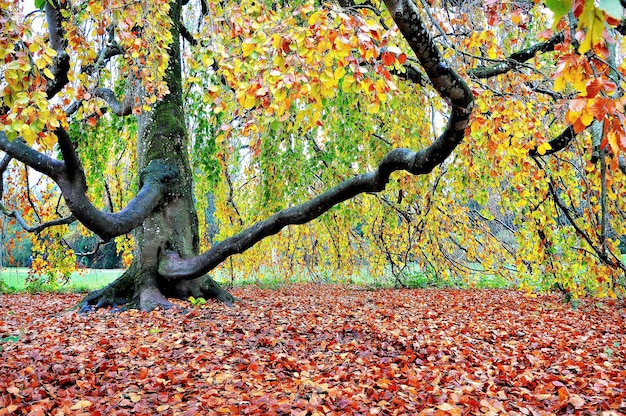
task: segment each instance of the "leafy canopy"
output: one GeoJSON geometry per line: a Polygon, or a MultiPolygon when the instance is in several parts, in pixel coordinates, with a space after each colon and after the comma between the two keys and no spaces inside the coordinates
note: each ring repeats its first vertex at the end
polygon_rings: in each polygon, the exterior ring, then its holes
{"type": "MultiPolygon", "coordinates": [[[[531,289],[557,284],[575,295],[590,293],[613,296],[624,283],[624,266],[617,248],[626,231],[624,223],[625,82],[623,10],[619,1],[547,0],[545,5],[535,2],[459,2],[434,0],[416,2],[450,65],[468,79],[476,99],[476,109],[465,139],[451,158],[427,176],[394,175],[391,186],[382,194],[361,196],[330,211],[312,223],[287,229],[223,265],[228,272],[257,273],[272,266],[288,277],[304,270],[319,280],[364,271],[377,277],[389,269],[401,284],[407,265],[416,265],[445,277],[461,277],[470,281],[478,274],[498,274],[531,289]]],[[[342,6],[314,1],[280,2],[246,1],[188,3],[181,24],[184,29],[183,67],[187,116],[204,249],[285,207],[304,202],[337,182],[375,167],[383,155],[396,146],[419,149],[429,145],[445,125],[449,105],[437,98],[381,1],[342,2],[342,6]]],[[[26,13],[22,1],[1,0],[0,66],[3,73],[1,127],[11,141],[19,138],[52,156],[58,151],[53,131],[59,126],[71,129],[82,155],[91,197],[100,208],[119,209],[136,192],[134,121],[106,112],[100,88],[107,87],[121,95],[139,79],[146,94],[129,105],[135,114],[147,110],[168,92],[162,78],[168,66],[171,22],[168,1],[67,1],[62,10],[70,60],[69,83],[51,100],[45,90],[54,82],[53,65],[59,53],[40,29],[46,25],[40,12],[26,13]]],[[[27,222],[43,222],[69,214],[44,178],[35,186],[28,171],[12,164],[4,197],[5,210],[20,209],[27,222]]],[[[37,237],[35,270],[44,270],[51,265],[66,273],[74,266],[74,253],[63,241],[68,225],[42,230],[37,237]]],[[[122,236],[116,241],[130,263],[132,240],[122,236]]],[[[38,0],[37,8],[52,7],[38,0]]]]}

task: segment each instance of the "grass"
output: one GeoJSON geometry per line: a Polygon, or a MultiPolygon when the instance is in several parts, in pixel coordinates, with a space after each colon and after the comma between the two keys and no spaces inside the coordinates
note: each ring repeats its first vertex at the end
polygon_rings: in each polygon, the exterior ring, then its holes
{"type": "MultiPolygon", "coordinates": [[[[399,279],[394,278],[388,271],[384,276],[375,277],[363,270],[352,275],[339,278],[328,271],[322,270],[313,277],[307,274],[298,275],[287,279],[279,272],[273,269],[267,268],[252,276],[244,277],[241,273],[237,273],[233,276],[219,269],[212,273],[212,277],[219,283],[227,288],[240,287],[251,285],[264,289],[277,290],[289,284],[312,280],[318,283],[342,283],[368,287],[373,289],[399,287],[400,280],[404,287],[414,289],[438,289],[451,288],[466,289],[470,288],[487,289],[513,289],[517,287],[516,283],[499,276],[488,274],[479,274],[471,283],[458,279],[442,279],[430,271],[423,270],[415,266],[407,268],[399,279]]],[[[0,268],[0,292],[71,292],[80,293],[102,288],[122,274],[123,270],[119,269],[108,270],[94,269],[86,269],[73,274],[67,283],[54,285],[46,284],[44,276],[39,280],[28,280],[28,268],[0,268]]]]}
{"type": "Polygon", "coordinates": [[[0,268],[0,292],[4,288],[5,291],[19,292],[27,291],[40,292],[86,292],[103,287],[122,274],[123,270],[117,269],[106,270],[92,269],[86,269],[72,274],[69,281],[65,284],[61,283],[55,286],[43,283],[43,277],[38,281],[36,276],[34,280],[29,281],[28,268],[0,268]]]}

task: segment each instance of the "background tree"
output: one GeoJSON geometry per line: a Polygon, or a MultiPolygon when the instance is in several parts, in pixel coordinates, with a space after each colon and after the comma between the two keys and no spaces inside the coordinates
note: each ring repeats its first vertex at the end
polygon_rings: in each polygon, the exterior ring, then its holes
{"type": "Polygon", "coordinates": [[[249,255],[234,258],[234,267],[248,272],[265,264],[279,266],[301,264],[345,271],[356,265],[377,274],[385,264],[413,262],[434,268],[441,276],[489,271],[528,281],[547,276],[576,293],[590,288],[612,296],[624,272],[614,236],[624,234],[620,153],[625,148],[621,53],[609,40],[622,38],[621,5],[603,11],[590,2],[556,3],[556,10],[573,10],[549,31],[545,9],[533,3],[433,3],[391,0],[386,2],[290,5],[252,1],[183,3],[177,2],[40,2],[47,22],[38,11],[24,15],[21,2],[2,2],[3,85],[0,148],[5,152],[2,173],[19,162],[44,175],[34,199],[31,169],[21,169],[3,193],[9,211],[22,207],[19,218],[41,237],[49,264],[37,260],[35,268],[74,264],[74,253],[61,243],[67,224],[77,221],[104,241],[115,239],[129,269],[109,286],[87,296],[83,305],[101,306],[127,304],[145,309],[170,305],[166,297],[213,297],[229,303],[234,299],[205,274],[232,256],[249,250],[249,255]],[[215,218],[206,218],[211,199],[215,205],[215,218]],[[597,124],[597,134],[586,133],[597,124]]]}

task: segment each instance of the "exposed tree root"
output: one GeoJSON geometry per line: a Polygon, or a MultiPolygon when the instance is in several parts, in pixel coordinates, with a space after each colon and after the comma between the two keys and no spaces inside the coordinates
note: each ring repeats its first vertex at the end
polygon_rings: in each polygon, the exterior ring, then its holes
{"type": "Polygon", "coordinates": [[[177,283],[168,282],[163,279],[155,278],[156,274],[152,273],[148,275],[132,266],[117,279],[105,287],[87,294],[76,307],[80,312],[91,312],[101,308],[111,308],[115,310],[123,310],[135,308],[144,311],[150,311],[156,308],[170,309],[176,306],[166,298],[186,300],[191,296],[198,298],[213,299],[224,303],[230,307],[237,299],[207,275],[193,280],[184,280],[177,283]]]}

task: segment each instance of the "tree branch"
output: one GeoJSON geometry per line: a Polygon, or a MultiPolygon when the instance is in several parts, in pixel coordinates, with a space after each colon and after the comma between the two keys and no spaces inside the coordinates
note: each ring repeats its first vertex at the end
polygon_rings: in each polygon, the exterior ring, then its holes
{"type": "Polygon", "coordinates": [[[538,147],[533,148],[529,152],[529,156],[533,157],[538,156],[545,156],[553,154],[567,147],[573,140],[576,136],[573,126],[568,126],[563,132],[553,139],[548,142],[551,148],[547,150],[543,155],[539,155],[538,150],[537,152],[538,147]]]}
{"type": "Polygon", "coordinates": [[[4,131],[0,131],[0,149],[15,159],[52,178],[53,179],[58,178],[65,168],[64,162],[51,158],[29,147],[20,139],[9,141],[4,131]]]}
{"type": "Polygon", "coordinates": [[[183,21],[179,22],[179,31],[182,37],[193,46],[197,46],[198,42],[194,37],[193,35],[184,24],[183,21]]]}
{"type": "Polygon", "coordinates": [[[69,56],[65,50],[67,43],[65,36],[65,32],[62,26],[63,17],[62,16],[62,10],[64,7],[58,1],[50,0],[45,3],[45,10],[51,47],[58,53],[53,59],[53,63],[51,71],[55,78],[48,80],[46,87],[46,93],[49,99],[53,97],[69,82],[68,75],[70,67],[70,60],[69,56]]]}
{"type": "Polygon", "coordinates": [[[86,189],[84,173],[71,144],[66,131],[62,130],[58,136],[60,145],[63,155],[68,160],[60,161],[49,157],[31,148],[19,139],[9,141],[4,132],[0,130],[0,149],[17,160],[48,176],[58,184],[67,205],[74,216],[89,229],[106,241],[114,237],[128,233],[141,224],[146,217],[157,207],[166,193],[166,184],[179,175],[178,169],[158,160],[151,162],[142,173],[140,182],[141,189],[135,198],[129,202],[127,206],[117,213],[109,213],[98,210],[91,202],[85,193],[86,189]]]}
{"type": "Polygon", "coordinates": [[[87,185],[84,170],[70,137],[66,130],[62,128],[55,129],[55,134],[58,138],[58,142],[65,165],[65,172],[74,183],[79,184],[82,192],[87,191],[87,185]]]}
{"type": "Polygon", "coordinates": [[[105,88],[96,88],[93,92],[94,96],[102,99],[106,102],[113,113],[119,116],[127,116],[132,114],[132,99],[130,98],[133,94],[127,94],[120,104],[120,102],[117,98],[115,94],[111,89],[105,88]]]}
{"type": "Polygon", "coordinates": [[[467,71],[468,76],[477,79],[484,79],[503,74],[514,68],[519,64],[527,61],[534,57],[537,53],[553,51],[556,45],[562,43],[564,40],[564,36],[562,32],[559,32],[551,37],[548,41],[535,44],[529,47],[514,53],[501,62],[490,66],[482,66],[471,69],[467,71]]]}
{"type": "Polygon", "coordinates": [[[76,218],[72,215],[66,217],[53,220],[33,226],[29,226],[19,212],[15,210],[10,211],[2,204],[0,204],[0,210],[5,216],[15,218],[19,225],[26,231],[30,233],[39,233],[45,229],[54,226],[70,224],[76,221],[76,218]]]}
{"type": "Polygon", "coordinates": [[[141,174],[140,183],[140,191],[123,209],[115,213],[104,212],[97,209],[91,202],[79,184],[75,182],[76,178],[72,179],[67,175],[62,175],[56,181],[60,188],[67,205],[70,210],[82,224],[106,241],[114,237],[128,233],[141,224],[146,217],[159,205],[166,194],[166,184],[179,175],[178,169],[160,160],[153,160],[141,174]]]}
{"type": "Polygon", "coordinates": [[[375,171],[359,175],[343,182],[309,201],[297,206],[285,209],[235,235],[215,245],[208,251],[196,257],[184,259],[174,252],[164,253],[159,264],[159,274],[170,281],[196,278],[211,270],[230,256],[245,251],[264,238],[277,233],[287,225],[306,223],[318,217],[336,205],[362,193],[383,191],[392,173],[399,170],[404,170],[416,175],[430,172],[445,160],[462,140],[467,126],[473,105],[473,97],[468,86],[446,63],[421,19],[416,6],[409,0],[386,0],[386,4],[401,32],[412,48],[434,87],[450,106],[451,114],[444,132],[428,147],[418,152],[402,148],[393,149],[384,157],[375,171]]]}
{"type": "Polygon", "coordinates": [[[115,56],[122,55],[124,51],[115,40],[115,25],[111,24],[107,29],[108,39],[103,49],[99,52],[95,63],[93,64],[87,65],[81,69],[82,72],[90,74],[90,75],[104,67],[111,58],[115,56]]]}

